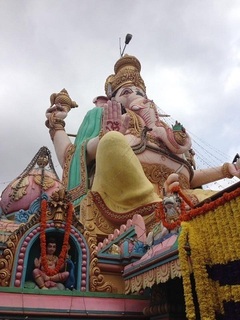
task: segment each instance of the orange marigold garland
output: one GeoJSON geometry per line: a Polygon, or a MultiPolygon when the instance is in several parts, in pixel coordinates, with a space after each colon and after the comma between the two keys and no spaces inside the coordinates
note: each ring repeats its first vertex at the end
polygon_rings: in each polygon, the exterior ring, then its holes
{"type": "Polygon", "coordinates": [[[222,205],[239,196],[240,196],[240,188],[228,193],[224,193],[223,196],[215,200],[208,203],[203,204],[201,207],[193,208],[193,204],[191,202],[181,190],[179,186],[173,188],[172,192],[174,193],[178,193],[178,195],[182,198],[181,205],[181,213],[178,220],[171,223],[167,222],[165,213],[163,203],[161,202],[156,210],[156,217],[157,221],[161,220],[163,224],[168,230],[172,230],[178,226],[180,226],[182,221],[188,221],[192,220],[196,216],[204,214],[212,210],[214,210],[218,207],[222,205]],[[186,204],[191,208],[190,210],[186,210],[186,208],[185,204],[186,204]]]}
{"type": "Polygon", "coordinates": [[[181,220],[182,212],[184,215],[185,209],[185,205],[183,201],[181,203],[181,214],[177,220],[175,221],[168,222],[166,218],[165,210],[164,207],[163,202],[159,203],[159,207],[156,210],[156,215],[157,221],[161,221],[164,226],[169,230],[172,230],[180,226],[182,219],[181,220]]]}
{"type": "Polygon", "coordinates": [[[168,222],[166,216],[164,207],[163,202],[159,203],[159,205],[155,212],[157,221],[161,221],[164,226],[169,230],[172,230],[178,227],[180,227],[182,221],[186,221],[190,219],[188,219],[188,214],[187,214],[185,205],[188,204],[191,209],[193,206],[190,200],[181,192],[180,187],[176,187],[171,191],[174,193],[178,193],[181,198],[182,198],[180,206],[180,210],[181,212],[177,220],[175,221],[168,222]]]}
{"type": "Polygon", "coordinates": [[[61,252],[58,258],[57,264],[55,268],[56,269],[49,269],[48,267],[46,249],[46,233],[45,233],[47,225],[47,202],[44,198],[41,203],[41,214],[40,235],[41,259],[41,263],[47,275],[50,276],[56,275],[61,269],[65,262],[66,257],[68,249],[68,245],[71,228],[73,212],[73,207],[72,203],[69,203],[68,206],[67,218],[65,228],[64,238],[61,252]]]}

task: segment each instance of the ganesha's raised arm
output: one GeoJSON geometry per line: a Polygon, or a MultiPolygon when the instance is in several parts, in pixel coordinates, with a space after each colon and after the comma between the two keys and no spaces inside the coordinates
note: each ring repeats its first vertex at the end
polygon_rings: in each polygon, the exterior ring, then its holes
{"type": "Polygon", "coordinates": [[[102,124],[99,136],[89,140],[87,146],[87,160],[88,164],[91,161],[95,159],[97,148],[99,141],[107,132],[112,131],[118,131],[124,134],[128,128],[130,119],[128,115],[126,114],[122,115],[121,110],[121,104],[116,102],[115,100],[110,100],[105,104],[103,105],[103,109],[102,124]]]}
{"type": "Polygon", "coordinates": [[[56,95],[56,93],[52,94],[50,98],[51,104],[50,108],[47,109],[46,114],[47,119],[45,124],[49,128],[49,132],[54,145],[57,157],[61,167],[63,167],[65,154],[66,151],[71,142],[65,130],[65,122],[64,120],[71,108],[78,106],[74,101],[72,101],[65,89],[64,89],[56,95]]]}
{"type": "Polygon", "coordinates": [[[115,100],[114,99],[112,100],[108,100],[108,101],[104,106],[103,116],[102,125],[102,133],[104,134],[110,131],[118,131],[124,134],[128,128],[130,119],[128,115],[126,114],[122,115],[121,108],[121,104],[115,100]]]}
{"type": "Polygon", "coordinates": [[[59,106],[54,106],[48,109],[46,113],[47,120],[45,125],[49,128],[49,132],[54,145],[55,151],[59,162],[62,168],[63,168],[64,162],[64,156],[67,148],[71,143],[70,139],[65,131],[65,123],[63,119],[67,116],[67,112],[59,110],[61,107],[61,105],[57,105],[59,106]]]}

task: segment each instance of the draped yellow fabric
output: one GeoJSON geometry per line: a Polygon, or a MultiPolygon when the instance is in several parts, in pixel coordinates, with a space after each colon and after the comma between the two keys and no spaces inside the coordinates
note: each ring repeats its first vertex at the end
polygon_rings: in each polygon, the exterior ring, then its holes
{"type": "Polygon", "coordinates": [[[108,208],[116,212],[125,212],[149,203],[158,202],[161,200],[155,192],[152,184],[146,177],[139,161],[137,157],[132,150],[125,138],[120,132],[112,131],[103,136],[98,146],[96,158],[96,169],[92,191],[97,191],[101,196],[108,208]]]}

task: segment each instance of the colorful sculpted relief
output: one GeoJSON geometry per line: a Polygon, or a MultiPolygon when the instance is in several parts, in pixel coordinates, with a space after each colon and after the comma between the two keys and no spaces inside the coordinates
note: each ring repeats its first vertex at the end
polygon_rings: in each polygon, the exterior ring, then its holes
{"type": "Polygon", "coordinates": [[[61,182],[58,177],[53,165],[51,157],[50,152],[46,147],[41,147],[24,171],[14,180],[6,187],[2,193],[0,201],[0,210],[8,219],[12,220],[16,219],[20,222],[26,222],[30,215],[27,212],[33,202],[44,192],[49,196],[56,190],[61,189],[61,182]],[[18,217],[16,215],[19,210],[25,211],[25,217],[22,215],[21,219],[18,217]]]}
{"type": "Polygon", "coordinates": [[[106,96],[100,96],[94,99],[95,107],[87,113],[80,127],[73,145],[64,129],[64,121],[70,109],[77,105],[70,99],[67,106],[54,99],[60,95],[68,95],[65,90],[51,97],[51,107],[46,111],[47,124],[60,163],[63,169],[63,181],[69,191],[76,207],[80,204],[80,220],[90,229],[96,228],[97,232],[110,233],[118,226],[125,222],[136,213],[145,217],[146,221],[154,221],[154,211],[157,205],[174,187],[179,185],[183,191],[195,204],[210,196],[214,192],[202,190],[202,185],[225,178],[240,177],[240,167],[238,163],[226,163],[222,166],[207,169],[195,170],[194,152],[191,148],[191,139],[186,130],[178,121],[171,128],[163,121],[163,117],[159,115],[155,103],[147,97],[146,88],[140,74],[141,68],[140,62],[133,56],[125,55],[116,62],[114,69],[115,73],[107,78],[105,85],[106,96]]]}

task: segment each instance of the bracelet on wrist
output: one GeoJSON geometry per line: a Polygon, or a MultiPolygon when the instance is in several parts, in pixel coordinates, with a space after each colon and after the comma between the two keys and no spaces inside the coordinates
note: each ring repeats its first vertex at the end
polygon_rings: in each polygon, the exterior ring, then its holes
{"type": "Polygon", "coordinates": [[[48,120],[46,120],[45,125],[49,128],[49,132],[52,140],[53,140],[55,135],[56,131],[62,130],[65,131],[65,121],[63,119],[57,118],[56,118],[54,114],[55,113],[51,114],[48,120]]]}
{"type": "Polygon", "coordinates": [[[224,163],[222,166],[221,170],[224,177],[225,178],[233,178],[233,175],[230,173],[229,168],[229,163],[224,163]]]}

